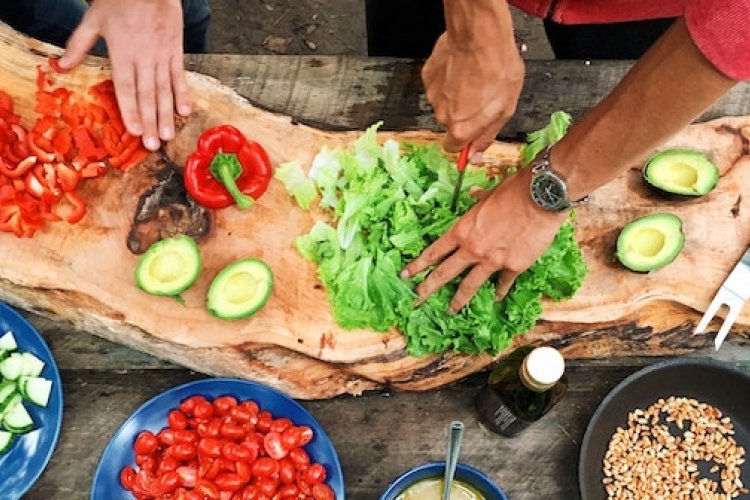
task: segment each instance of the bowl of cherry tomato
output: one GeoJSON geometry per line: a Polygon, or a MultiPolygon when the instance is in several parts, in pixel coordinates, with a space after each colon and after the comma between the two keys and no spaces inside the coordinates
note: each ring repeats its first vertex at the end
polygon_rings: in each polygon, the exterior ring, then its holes
{"type": "Polygon", "coordinates": [[[345,499],[343,474],[334,446],[322,427],[306,409],[285,394],[264,385],[244,380],[211,378],[188,383],[171,389],[144,403],[115,433],[102,454],[92,485],[91,500],[104,500],[164,498],[191,500],[204,499],[233,500],[285,498],[320,500],[345,499]]]}

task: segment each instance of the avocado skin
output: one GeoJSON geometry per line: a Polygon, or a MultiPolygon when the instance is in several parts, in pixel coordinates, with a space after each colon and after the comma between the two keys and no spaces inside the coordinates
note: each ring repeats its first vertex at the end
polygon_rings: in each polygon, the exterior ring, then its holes
{"type": "Polygon", "coordinates": [[[680,201],[705,196],[715,189],[718,184],[719,178],[719,173],[718,169],[712,161],[703,153],[697,150],[683,149],[668,149],[653,154],[645,163],[641,171],[642,177],[651,191],[667,199],[680,201]],[[671,156],[693,156],[696,161],[700,161],[699,166],[705,169],[710,169],[711,181],[698,192],[689,193],[672,191],[667,188],[658,186],[658,180],[654,179],[651,171],[656,162],[666,160],[671,156]]]}
{"type": "Polygon", "coordinates": [[[622,266],[631,271],[636,272],[641,274],[645,274],[665,267],[674,261],[684,248],[685,236],[683,229],[682,221],[678,216],[668,213],[654,213],[636,219],[625,225],[620,232],[616,245],[616,257],[622,266]],[[667,244],[671,243],[672,251],[662,258],[649,264],[637,263],[630,255],[628,251],[627,244],[632,232],[636,230],[640,226],[652,226],[656,222],[673,224],[671,233],[665,234],[665,238],[677,238],[666,242],[667,244]]]}

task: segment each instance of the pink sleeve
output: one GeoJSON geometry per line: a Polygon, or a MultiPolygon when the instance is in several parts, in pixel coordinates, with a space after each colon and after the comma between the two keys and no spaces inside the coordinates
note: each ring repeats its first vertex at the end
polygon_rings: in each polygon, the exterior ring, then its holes
{"type": "Polygon", "coordinates": [[[730,78],[737,80],[743,80],[750,79],[750,0],[685,0],[685,19],[690,35],[700,50],[717,69],[730,78]]]}

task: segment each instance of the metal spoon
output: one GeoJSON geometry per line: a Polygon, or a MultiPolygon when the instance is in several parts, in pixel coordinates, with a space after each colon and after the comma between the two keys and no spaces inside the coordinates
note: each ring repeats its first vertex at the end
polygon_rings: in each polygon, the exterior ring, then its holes
{"type": "Polygon", "coordinates": [[[450,500],[451,487],[454,477],[460,449],[464,427],[463,421],[452,421],[449,427],[449,438],[447,455],[444,475],[442,500],[450,500]]]}

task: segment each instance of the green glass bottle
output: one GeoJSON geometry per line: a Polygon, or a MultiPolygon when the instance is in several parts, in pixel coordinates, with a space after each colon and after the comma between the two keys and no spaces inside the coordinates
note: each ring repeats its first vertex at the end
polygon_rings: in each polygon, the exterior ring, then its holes
{"type": "Polygon", "coordinates": [[[567,386],[567,381],[564,374],[565,364],[562,355],[553,347],[537,347],[525,346],[516,350],[498,363],[493,369],[486,384],[477,395],[475,402],[482,423],[493,432],[508,436],[513,436],[544,416],[564,396],[567,386]]]}

